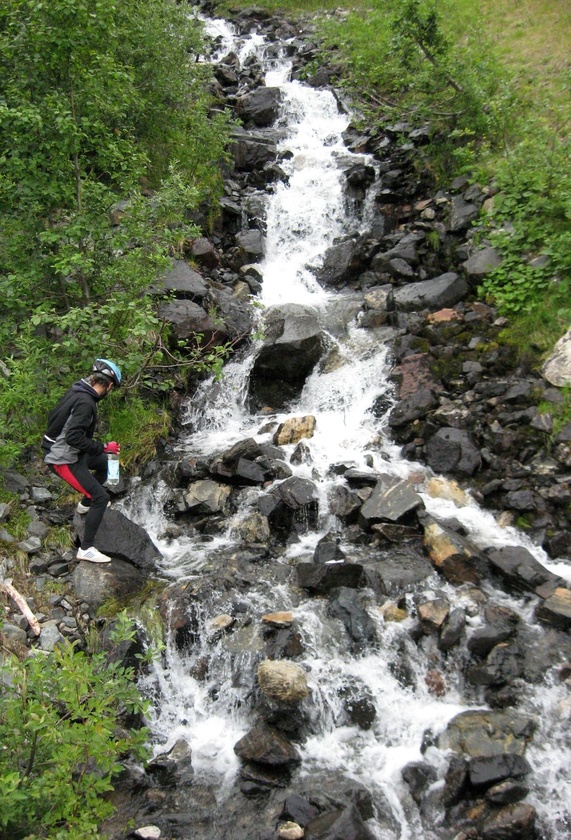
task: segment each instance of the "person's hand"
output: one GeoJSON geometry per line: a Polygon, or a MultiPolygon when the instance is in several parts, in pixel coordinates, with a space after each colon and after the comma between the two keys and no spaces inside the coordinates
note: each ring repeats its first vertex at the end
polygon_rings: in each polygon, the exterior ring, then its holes
{"type": "Polygon", "coordinates": [[[116,441],[112,441],[105,444],[103,450],[105,454],[118,454],[120,451],[120,446],[116,441]]]}

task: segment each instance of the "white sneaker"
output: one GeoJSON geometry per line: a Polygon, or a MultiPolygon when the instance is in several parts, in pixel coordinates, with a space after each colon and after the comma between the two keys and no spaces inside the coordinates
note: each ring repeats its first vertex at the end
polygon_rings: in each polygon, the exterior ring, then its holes
{"type": "MultiPolygon", "coordinates": [[[[79,502],[76,507],[76,512],[81,515],[85,515],[90,509],[90,505],[85,505],[81,502],[79,502]]],[[[110,500],[107,505],[108,509],[111,505],[111,501],[110,500]]]]}
{"type": "Polygon", "coordinates": [[[111,557],[104,554],[94,547],[93,546],[87,549],[83,549],[79,548],[76,555],[78,560],[83,560],[95,563],[107,563],[111,561],[111,557]]]}

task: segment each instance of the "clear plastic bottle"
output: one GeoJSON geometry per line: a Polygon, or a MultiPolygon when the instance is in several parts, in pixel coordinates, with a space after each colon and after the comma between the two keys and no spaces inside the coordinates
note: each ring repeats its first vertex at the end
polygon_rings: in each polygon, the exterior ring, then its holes
{"type": "Polygon", "coordinates": [[[119,483],[120,471],[119,454],[109,453],[107,455],[108,462],[107,477],[106,484],[109,486],[114,486],[119,483]]]}

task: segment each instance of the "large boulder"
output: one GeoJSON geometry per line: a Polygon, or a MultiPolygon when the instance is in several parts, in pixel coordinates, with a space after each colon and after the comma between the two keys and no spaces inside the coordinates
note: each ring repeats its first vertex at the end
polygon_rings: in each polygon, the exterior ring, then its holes
{"type": "Polygon", "coordinates": [[[246,126],[253,125],[259,127],[267,127],[272,125],[278,115],[282,97],[280,88],[276,87],[269,87],[261,86],[246,94],[238,98],[236,104],[236,112],[246,126]]]}
{"type": "Polygon", "coordinates": [[[535,731],[536,723],[533,719],[512,710],[502,711],[470,710],[456,715],[449,723],[438,739],[438,748],[452,751],[472,757],[496,756],[506,754],[523,755],[535,731]]]}
{"type": "Polygon", "coordinates": [[[129,562],[113,558],[109,564],[95,564],[85,561],[81,561],[73,572],[72,581],[77,599],[88,604],[94,611],[107,602],[112,601],[121,604],[143,589],[148,580],[148,576],[129,562]]]}
{"type": "Polygon", "coordinates": [[[275,161],[278,153],[275,133],[266,134],[261,131],[253,132],[248,132],[243,129],[235,128],[233,134],[232,149],[236,171],[250,172],[263,169],[265,165],[275,161]]]}
{"type": "MultiPolygon", "coordinates": [[[[121,559],[136,567],[146,574],[156,571],[157,565],[162,560],[162,555],[145,530],[117,510],[107,509],[95,539],[95,546],[104,553],[112,557],[121,559]]],[[[85,518],[76,513],[73,523],[80,540],[84,537],[85,518]]]]}
{"type": "Polygon", "coordinates": [[[254,409],[269,405],[275,408],[280,408],[300,394],[306,379],[321,356],[324,345],[323,332],[316,313],[313,309],[295,304],[271,307],[266,316],[266,338],[252,368],[249,384],[250,398],[254,409]]]}

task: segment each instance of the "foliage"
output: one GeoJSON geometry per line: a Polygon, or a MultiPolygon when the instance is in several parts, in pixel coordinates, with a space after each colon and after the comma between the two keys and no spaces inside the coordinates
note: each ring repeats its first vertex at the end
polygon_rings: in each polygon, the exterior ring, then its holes
{"type": "Polygon", "coordinates": [[[94,357],[103,354],[119,360],[132,384],[144,378],[163,391],[196,367],[210,364],[199,351],[168,350],[168,335],[145,291],[199,231],[189,217],[203,202],[213,202],[221,189],[221,162],[225,159],[230,124],[227,115],[212,107],[208,81],[211,69],[198,59],[204,49],[202,26],[185,5],[162,0],[152,3],[111,0],[0,0],[0,294],[6,319],[0,327],[0,346],[6,367],[0,373],[0,414],[3,440],[2,463],[11,463],[38,435],[53,394],[88,371],[94,357]],[[143,373],[152,364],[162,371],[159,377],[143,373]]]}
{"type": "Polygon", "coordinates": [[[111,788],[111,780],[121,770],[120,759],[131,752],[140,758],[145,756],[146,730],[127,730],[118,727],[121,711],[141,713],[144,707],[132,678],[132,672],[116,663],[109,663],[103,654],[87,656],[66,643],[49,655],[38,654],[21,662],[12,661],[6,672],[8,679],[0,682],[0,738],[3,746],[0,757],[0,837],[12,840],[27,837],[47,837],[61,840],[97,836],[97,824],[113,810],[104,797],[111,788]]]}

